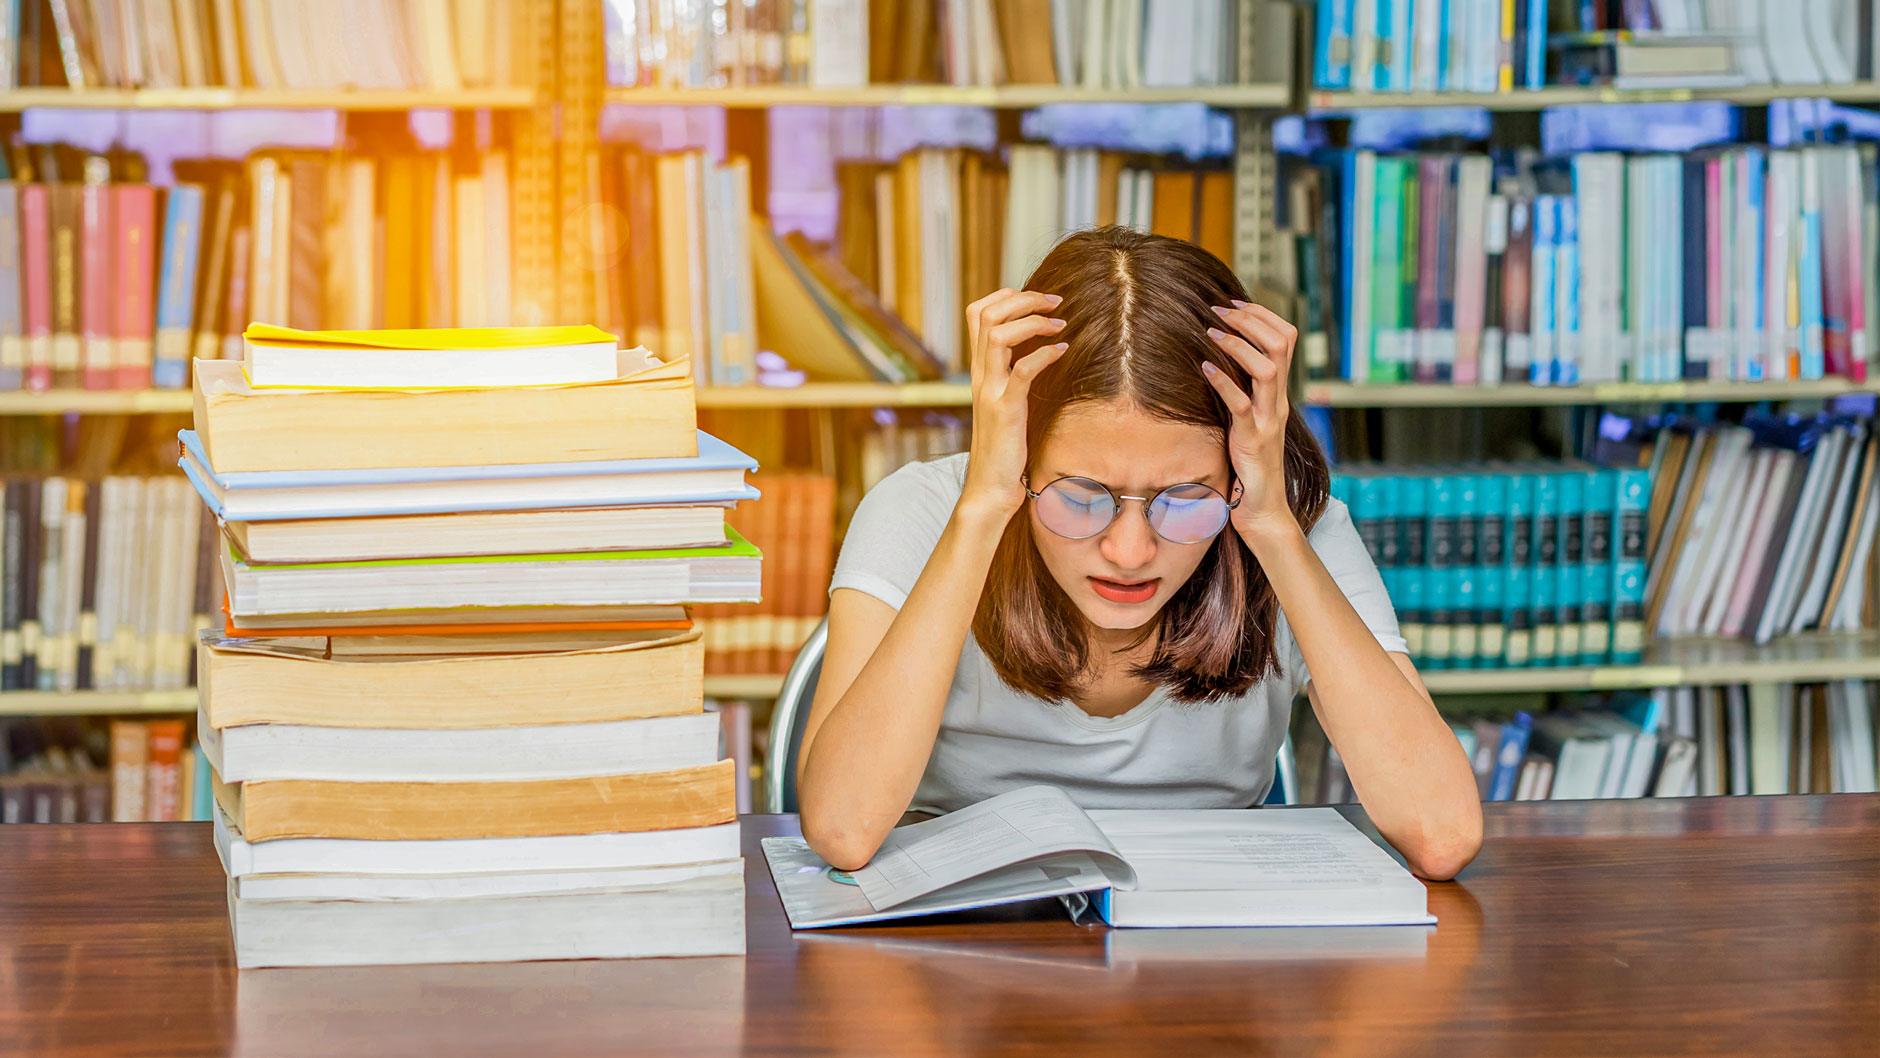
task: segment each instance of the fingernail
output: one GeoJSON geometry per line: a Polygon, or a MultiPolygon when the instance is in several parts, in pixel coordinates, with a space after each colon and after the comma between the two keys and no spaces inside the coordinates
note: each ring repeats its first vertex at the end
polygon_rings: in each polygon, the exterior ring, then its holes
{"type": "Polygon", "coordinates": [[[1232,304],[1237,308],[1245,310],[1253,307],[1252,303],[1235,299],[1230,299],[1232,304]]]}
{"type": "Polygon", "coordinates": [[[1068,342],[1060,342],[1051,347],[1057,350],[1063,351],[1068,349],[1068,342]]]}
{"type": "Polygon", "coordinates": [[[1230,310],[1221,306],[1211,306],[1212,311],[1223,318],[1227,317],[1230,310]]]}
{"type": "Polygon", "coordinates": [[[1218,341],[1227,337],[1227,333],[1215,327],[1208,327],[1206,333],[1210,338],[1218,341]]]}
{"type": "Polygon", "coordinates": [[[1211,377],[1218,375],[1219,371],[1212,363],[1204,360],[1201,365],[1202,372],[1211,377]]]}
{"type": "Polygon", "coordinates": [[[1062,302],[1063,299],[1061,295],[1051,294],[1046,294],[1045,299],[1051,307],[1054,307],[1062,302]]]}
{"type": "Polygon", "coordinates": [[[1066,325],[1066,321],[1060,318],[1047,318],[1047,322],[1053,324],[1058,327],[1062,327],[1066,325]]]}

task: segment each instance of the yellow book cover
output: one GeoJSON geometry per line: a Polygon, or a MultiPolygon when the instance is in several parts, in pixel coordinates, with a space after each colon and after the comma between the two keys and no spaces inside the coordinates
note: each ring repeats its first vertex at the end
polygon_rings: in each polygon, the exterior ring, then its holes
{"type": "Polygon", "coordinates": [[[327,345],[398,350],[523,349],[546,346],[557,346],[617,342],[616,336],[592,325],[561,326],[380,329],[372,330],[307,330],[256,322],[246,326],[242,336],[249,342],[270,342],[300,345],[327,345]]]}

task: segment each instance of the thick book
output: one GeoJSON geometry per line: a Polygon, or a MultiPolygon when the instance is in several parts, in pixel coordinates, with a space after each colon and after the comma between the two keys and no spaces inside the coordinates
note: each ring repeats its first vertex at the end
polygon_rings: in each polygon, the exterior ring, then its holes
{"type": "Polygon", "coordinates": [[[664,771],[562,779],[501,782],[349,782],[318,780],[270,780],[229,784],[216,777],[216,801],[250,843],[286,838],[346,838],[364,840],[425,840],[542,836],[703,827],[736,821],[735,764],[728,759],[701,766],[664,771]]]}
{"type": "Polygon", "coordinates": [[[519,781],[664,771],[707,765],[718,760],[719,718],[705,713],[590,723],[569,723],[468,729],[346,728],[292,724],[254,724],[216,729],[204,710],[198,713],[198,737],[206,758],[225,781],[318,780],[345,782],[440,782],[519,781]]]}
{"type": "Polygon", "coordinates": [[[256,388],[418,389],[568,385],[611,381],[618,376],[617,338],[592,325],[551,327],[497,327],[310,331],[252,322],[243,332],[243,361],[250,385],[256,388]]]}
{"type": "MultiPolygon", "coordinates": [[[[247,617],[238,625],[228,611],[226,595],[221,603],[226,637],[236,639],[279,637],[437,636],[482,636],[548,633],[571,634],[661,630],[684,631],[694,626],[683,606],[617,607],[470,607],[357,614],[291,614],[247,617]]],[[[212,555],[207,565],[215,566],[212,555]]]]}
{"type": "Polygon", "coordinates": [[[698,713],[702,708],[702,639],[696,630],[673,634],[628,637],[606,648],[546,653],[330,657],[318,650],[295,649],[277,640],[231,640],[205,634],[199,645],[197,667],[202,712],[211,727],[224,728],[248,724],[298,724],[351,728],[480,728],[597,722],[698,713]]]}
{"type": "Polygon", "coordinates": [[[476,512],[363,518],[228,522],[227,533],[242,553],[259,563],[299,563],[499,554],[522,551],[565,552],[637,550],[721,546],[727,542],[725,519],[728,504],[705,503],[682,506],[600,507],[532,511],[476,512]]]}
{"type": "Polygon", "coordinates": [[[1053,897],[1066,898],[1075,915],[1086,905],[1111,926],[1406,925],[1433,923],[1422,883],[1333,809],[1247,810],[1082,810],[1057,787],[1034,786],[1013,790],[948,815],[893,830],[867,866],[848,874],[829,867],[798,837],[765,838],[762,847],[793,929],[809,929],[858,924],[1053,897]]]}
{"type": "Polygon", "coordinates": [[[230,545],[223,553],[223,572],[233,616],[328,612],[341,613],[466,606],[639,605],[758,601],[760,551],[727,525],[728,544],[714,547],[631,551],[552,553],[265,565],[252,563],[230,545]]]}
{"type": "Polygon", "coordinates": [[[473,466],[688,457],[696,455],[696,411],[689,364],[685,362],[633,364],[623,352],[620,376],[609,382],[570,386],[411,390],[279,390],[250,388],[237,361],[195,361],[194,426],[211,466],[221,472],[370,469],[421,466],[473,466]]]}
{"type": "Polygon", "coordinates": [[[356,470],[226,472],[212,465],[200,436],[194,430],[179,431],[179,464],[204,502],[225,522],[364,517],[557,508],[723,503],[757,499],[759,493],[743,481],[746,472],[757,468],[756,460],[714,436],[695,430],[696,455],[596,461],[458,466],[417,466],[356,470]]]}
{"type": "Polygon", "coordinates": [[[232,882],[228,901],[237,967],[404,964],[672,956],[738,955],[745,951],[742,875],[723,874],[681,882],[592,891],[449,899],[363,900],[267,900],[238,896],[232,882]]]}

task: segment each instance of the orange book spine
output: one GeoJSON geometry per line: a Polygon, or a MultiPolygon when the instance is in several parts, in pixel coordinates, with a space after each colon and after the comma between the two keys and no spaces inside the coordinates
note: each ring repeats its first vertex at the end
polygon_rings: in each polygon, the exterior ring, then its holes
{"type": "Polygon", "coordinates": [[[181,819],[181,761],[185,746],[185,726],[182,720],[160,720],[147,723],[148,740],[144,819],[150,821],[168,821],[181,819]]]}
{"type": "Polygon", "coordinates": [[[139,389],[151,386],[154,351],[157,235],[156,189],[149,185],[129,184],[114,186],[114,209],[117,226],[116,265],[117,287],[113,298],[116,308],[116,385],[123,389],[139,389]]]}

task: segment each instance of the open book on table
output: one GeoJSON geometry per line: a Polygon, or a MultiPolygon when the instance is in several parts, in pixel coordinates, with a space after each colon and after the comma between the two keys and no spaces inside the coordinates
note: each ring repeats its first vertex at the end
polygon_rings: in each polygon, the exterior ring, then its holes
{"type": "Polygon", "coordinates": [[[800,838],[766,837],[761,845],[793,928],[810,929],[925,915],[1051,897],[1063,897],[1075,916],[1087,905],[1111,926],[1407,925],[1432,923],[1425,887],[1392,857],[1332,809],[1164,810],[1083,810],[1055,787],[1032,786],[1005,793],[951,814],[893,830],[868,865],[850,874],[831,869],[800,838]]]}

